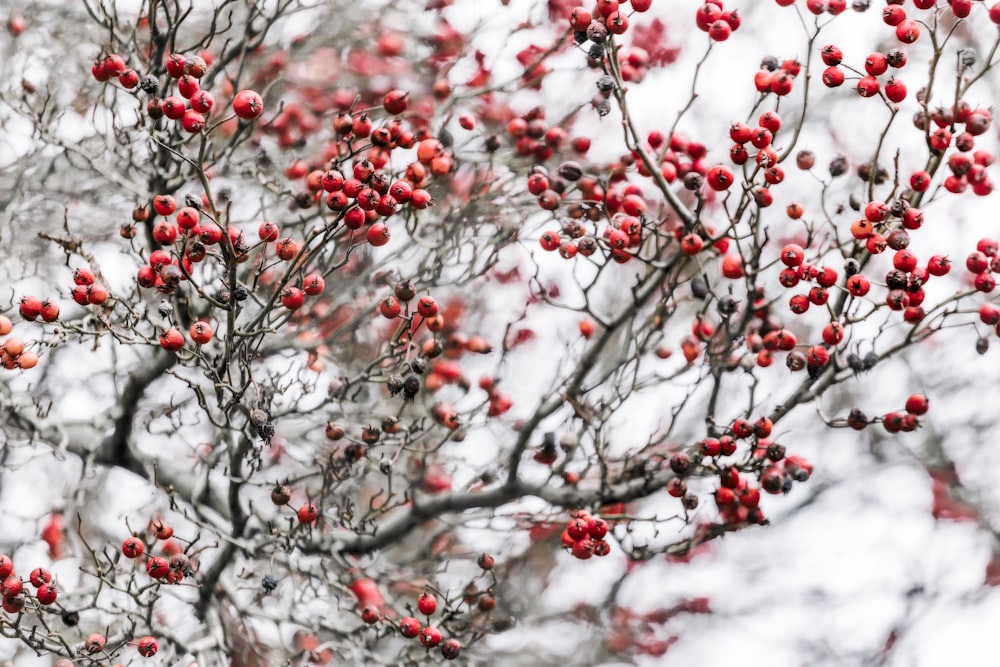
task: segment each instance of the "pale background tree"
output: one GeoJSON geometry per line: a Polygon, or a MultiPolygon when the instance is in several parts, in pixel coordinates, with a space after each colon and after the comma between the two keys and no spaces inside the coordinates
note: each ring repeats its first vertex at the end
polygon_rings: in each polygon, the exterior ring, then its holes
{"type": "Polygon", "coordinates": [[[601,2],[615,36],[574,14],[574,2],[149,2],[13,3],[0,47],[0,228],[4,345],[0,547],[25,583],[0,612],[0,655],[11,664],[168,665],[431,664],[445,658],[399,630],[408,615],[461,645],[460,663],[505,665],[978,664],[1000,651],[995,634],[1000,576],[993,413],[995,360],[989,239],[998,238],[991,191],[998,10],[985,3],[699,2],[601,2]],[[160,116],[167,95],[195,107],[195,88],[215,99],[203,130],[160,116]],[[924,268],[933,254],[952,258],[949,275],[888,274],[905,242],[924,268]],[[875,228],[895,246],[883,252],[851,233],[872,201],[892,210],[875,228]],[[891,56],[874,96],[855,92],[872,53],[891,56]],[[781,118],[770,144],[780,171],[756,168],[769,145],[755,133],[765,111],[781,118]],[[50,606],[27,577],[36,566],[51,570],[60,594],[50,606]],[[236,118],[232,99],[244,88],[261,94],[260,117],[236,118]],[[814,275],[782,278],[788,244],[798,244],[814,275]],[[922,314],[888,307],[888,289],[925,296],[922,314]],[[570,549],[559,537],[581,511],[608,523],[593,522],[570,549]],[[747,123],[747,166],[733,164],[735,122],[747,123]],[[32,317],[33,298],[59,304],[58,317],[32,317]],[[851,271],[870,279],[870,293],[849,295],[851,271]],[[131,535],[145,542],[142,558],[121,553],[131,535]],[[779,332],[794,350],[759,350],[779,332]],[[987,269],[966,270],[979,242],[987,269]],[[147,635],[159,644],[155,657],[138,656],[147,635]],[[923,169],[931,187],[919,192],[910,176],[923,169]],[[429,615],[417,600],[429,592],[437,602],[429,615]],[[147,570],[173,555],[158,579],[147,570]],[[940,127],[955,135],[936,151],[940,127]]]}

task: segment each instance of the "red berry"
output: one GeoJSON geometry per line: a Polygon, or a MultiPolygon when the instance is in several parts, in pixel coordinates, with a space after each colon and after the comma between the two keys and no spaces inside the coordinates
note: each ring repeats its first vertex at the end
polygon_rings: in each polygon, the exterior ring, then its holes
{"type": "Polygon", "coordinates": [[[437,607],[437,602],[436,598],[432,593],[424,592],[419,597],[417,603],[418,608],[421,613],[428,616],[432,615],[435,611],[437,607]]]}
{"type": "Polygon", "coordinates": [[[863,97],[871,97],[877,95],[880,85],[877,78],[871,75],[868,75],[861,78],[856,85],[856,89],[859,95],[863,97]]]}
{"type": "Polygon", "coordinates": [[[416,618],[410,617],[404,617],[399,624],[401,634],[405,637],[410,638],[417,637],[420,633],[421,628],[420,623],[416,618]]]}
{"type": "Polygon", "coordinates": [[[587,528],[589,536],[595,540],[601,540],[608,534],[608,526],[607,522],[599,518],[591,518],[587,523],[587,528]]]}
{"type": "Polygon", "coordinates": [[[21,594],[23,587],[23,583],[21,579],[12,575],[3,580],[2,584],[0,584],[0,588],[4,597],[15,597],[21,594]]]}
{"type": "Polygon", "coordinates": [[[189,333],[192,341],[199,345],[207,344],[212,339],[213,333],[211,326],[205,322],[200,321],[194,323],[190,328],[189,333]]]}
{"type": "Polygon", "coordinates": [[[423,318],[431,318],[438,314],[439,307],[435,299],[429,295],[425,295],[418,300],[417,307],[417,311],[423,318]]]}
{"type": "Polygon", "coordinates": [[[301,289],[294,287],[286,287],[281,294],[281,300],[283,305],[290,310],[295,310],[299,308],[304,304],[305,296],[301,289]]]}
{"type": "Polygon", "coordinates": [[[309,503],[300,507],[297,513],[297,518],[300,524],[311,524],[315,522],[319,515],[318,508],[313,504],[309,503]]]}
{"type": "Polygon", "coordinates": [[[36,598],[40,604],[47,606],[54,603],[58,596],[58,591],[55,584],[43,584],[38,589],[36,593],[36,598]]]}
{"type": "Polygon", "coordinates": [[[34,296],[25,296],[20,299],[19,306],[19,312],[22,318],[29,321],[35,321],[40,314],[42,309],[42,301],[34,296]]]}
{"type": "Polygon", "coordinates": [[[427,648],[432,648],[436,646],[441,642],[442,636],[441,632],[436,627],[430,626],[426,626],[420,631],[419,636],[420,643],[427,648]]]}
{"type": "Polygon", "coordinates": [[[448,660],[454,660],[459,656],[461,648],[460,644],[455,638],[450,638],[441,645],[441,652],[443,657],[448,660]]]}
{"type": "Polygon", "coordinates": [[[158,652],[158,644],[156,639],[151,636],[144,636],[137,641],[137,652],[144,657],[152,657],[158,652]]]}
{"type": "Polygon", "coordinates": [[[125,556],[129,558],[138,558],[143,555],[145,548],[143,541],[137,537],[133,536],[125,539],[122,545],[122,551],[125,556]]]}
{"type": "Polygon", "coordinates": [[[43,568],[35,568],[30,572],[29,580],[34,587],[38,588],[45,584],[51,583],[53,579],[51,573],[47,570],[43,568]]]}
{"type": "Polygon", "coordinates": [[[383,101],[383,107],[389,114],[397,115],[403,113],[407,107],[407,98],[408,94],[399,90],[393,90],[385,94],[383,101]]]}
{"type": "Polygon", "coordinates": [[[235,95],[233,102],[233,108],[236,115],[240,118],[246,120],[251,120],[261,116],[263,109],[263,101],[261,97],[257,92],[250,90],[242,90],[235,95]]]}
{"type": "Polygon", "coordinates": [[[155,556],[148,559],[146,565],[147,573],[152,577],[156,579],[161,579],[168,575],[169,569],[168,561],[164,557],[155,556]]]}
{"type": "Polygon", "coordinates": [[[381,613],[379,609],[372,605],[366,605],[361,612],[361,617],[363,622],[370,625],[377,623],[381,617],[381,613]]]}
{"type": "Polygon", "coordinates": [[[929,402],[926,396],[922,394],[915,394],[908,397],[905,404],[905,409],[907,413],[919,416],[925,414],[929,408],[929,402]]]}
{"type": "Polygon", "coordinates": [[[185,131],[194,134],[201,132],[206,127],[206,119],[202,114],[190,108],[189,110],[185,111],[182,117],[182,126],[185,131]]]}
{"type": "Polygon", "coordinates": [[[172,352],[179,350],[183,347],[184,341],[182,333],[175,328],[169,328],[162,333],[159,339],[159,344],[166,350],[172,352]]]}

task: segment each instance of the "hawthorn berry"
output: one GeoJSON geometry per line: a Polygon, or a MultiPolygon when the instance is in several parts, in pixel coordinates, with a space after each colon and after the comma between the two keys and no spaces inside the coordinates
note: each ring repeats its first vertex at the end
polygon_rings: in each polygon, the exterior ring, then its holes
{"type": "Polygon", "coordinates": [[[105,637],[98,633],[94,633],[88,636],[84,644],[84,648],[87,653],[92,654],[102,651],[105,647],[106,641],[105,637]]]}
{"type": "Polygon", "coordinates": [[[424,592],[419,597],[417,603],[418,608],[421,613],[427,616],[433,615],[437,607],[437,601],[435,596],[429,592],[424,592]]]}
{"type": "Polygon", "coordinates": [[[175,352],[179,350],[183,347],[184,341],[183,334],[175,328],[171,327],[164,331],[159,338],[159,343],[162,348],[171,352],[175,352]]]}
{"type": "Polygon", "coordinates": [[[295,310],[301,307],[305,301],[305,296],[303,291],[296,287],[288,287],[281,291],[281,302],[288,310],[295,310]]]}
{"type": "Polygon", "coordinates": [[[299,508],[297,512],[297,520],[303,524],[311,524],[315,522],[319,515],[318,507],[311,503],[307,503],[299,508]]]}
{"type": "Polygon", "coordinates": [[[363,622],[370,625],[377,623],[381,617],[381,613],[378,608],[372,605],[365,605],[361,611],[361,617],[363,622]]]}
{"type": "Polygon", "coordinates": [[[263,101],[260,95],[256,92],[252,90],[241,90],[234,96],[232,104],[235,114],[240,118],[244,120],[252,120],[260,116],[263,111],[263,101]]]}
{"type": "Polygon", "coordinates": [[[11,575],[4,579],[0,587],[3,597],[15,597],[21,594],[23,587],[23,582],[19,577],[11,575]]]}
{"type": "Polygon", "coordinates": [[[45,584],[51,583],[53,579],[51,574],[48,570],[39,567],[32,570],[29,576],[29,581],[36,589],[45,584]]]}
{"type": "Polygon", "coordinates": [[[455,638],[451,638],[441,643],[441,652],[443,657],[448,660],[452,660],[457,659],[460,653],[461,647],[460,643],[455,638]]]}
{"type": "Polygon", "coordinates": [[[383,108],[389,113],[395,115],[401,114],[407,109],[407,100],[408,94],[399,90],[392,90],[385,94],[383,101],[383,108]]]}
{"type": "Polygon", "coordinates": [[[138,640],[136,645],[137,651],[140,655],[147,658],[155,655],[158,650],[158,642],[153,636],[144,636],[138,640]]]}
{"type": "Polygon", "coordinates": [[[929,408],[929,402],[926,396],[922,394],[913,394],[907,398],[905,405],[905,409],[907,413],[915,415],[921,415],[926,414],[929,408]]]}
{"type": "Polygon", "coordinates": [[[321,294],[325,288],[325,281],[320,274],[313,273],[304,277],[303,282],[303,290],[307,295],[314,296],[321,294]]]}
{"type": "Polygon", "coordinates": [[[206,344],[212,339],[213,333],[211,326],[207,323],[202,321],[198,321],[191,325],[189,333],[192,341],[198,345],[202,345],[206,344]]]}
{"type": "Polygon", "coordinates": [[[439,629],[433,626],[426,626],[420,630],[419,635],[420,642],[424,647],[431,648],[435,647],[441,642],[442,634],[439,629]]]}
{"type": "Polygon", "coordinates": [[[439,310],[438,304],[434,298],[429,295],[425,295],[418,300],[417,307],[417,311],[423,318],[432,318],[438,314],[439,310]]]}
{"type": "Polygon", "coordinates": [[[142,540],[134,535],[125,539],[122,545],[122,551],[125,556],[129,558],[138,558],[142,556],[145,550],[145,546],[142,540]]]}
{"type": "Polygon", "coordinates": [[[46,606],[54,603],[58,596],[58,591],[56,585],[52,583],[46,583],[39,586],[35,596],[39,603],[46,606]]]}
{"type": "Polygon", "coordinates": [[[29,321],[35,321],[40,314],[42,309],[42,301],[34,296],[24,296],[20,299],[19,306],[19,312],[22,318],[29,321]]]}
{"type": "Polygon", "coordinates": [[[420,623],[415,617],[405,617],[400,620],[399,626],[401,634],[405,637],[411,638],[417,637],[420,633],[421,628],[420,623]]]}

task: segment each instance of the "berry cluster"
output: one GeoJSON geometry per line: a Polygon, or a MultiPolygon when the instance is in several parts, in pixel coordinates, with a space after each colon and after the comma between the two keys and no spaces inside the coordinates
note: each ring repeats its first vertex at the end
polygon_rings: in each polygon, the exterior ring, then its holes
{"type": "Polygon", "coordinates": [[[585,512],[578,512],[569,521],[561,535],[561,543],[576,559],[587,560],[593,556],[604,557],[610,553],[610,543],[605,539],[609,530],[608,523],[599,517],[595,517],[585,512]]]}
{"type": "Polygon", "coordinates": [[[719,42],[727,40],[733,32],[741,26],[741,19],[737,10],[724,11],[722,0],[710,0],[696,10],[696,26],[705,33],[714,41],[719,42]]]}
{"type": "MultiPolygon", "coordinates": [[[[26,606],[30,597],[24,589],[23,580],[15,574],[13,562],[10,557],[4,554],[0,554],[0,595],[2,595],[2,609],[8,613],[13,614],[19,614],[26,606]]],[[[58,588],[50,572],[43,568],[38,567],[30,571],[29,582],[35,589],[34,599],[40,606],[47,606],[53,604],[58,596],[58,588]]]]}
{"type": "MultiPolygon", "coordinates": [[[[0,339],[0,366],[6,369],[11,370],[18,368],[27,370],[34,367],[38,361],[38,356],[34,351],[25,349],[25,345],[22,339],[14,336],[0,339]]],[[[13,324],[8,317],[0,315],[0,336],[7,336],[13,331],[13,324]]]]}
{"type": "Polygon", "coordinates": [[[104,285],[96,281],[94,274],[90,269],[82,267],[75,270],[73,276],[73,281],[74,285],[71,291],[71,295],[74,301],[81,306],[92,305],[102,305],[108,300],[108,290],[104,285]]]}

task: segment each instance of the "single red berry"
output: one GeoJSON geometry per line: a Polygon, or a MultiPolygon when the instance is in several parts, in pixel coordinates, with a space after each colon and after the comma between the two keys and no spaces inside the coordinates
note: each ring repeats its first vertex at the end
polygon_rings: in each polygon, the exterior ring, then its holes
{"type": "Polygon", "coordinates": [[[913,394],[907,398],[905,405],[905,409],[907,413],[915,415],[921,415],[926,414],[929,408],[929,402],[926,396],[922,394],[913,394]]]}
{"type": "Polygon", "coordinates": [[[20,299],[19,306],[19,312],[22,318],[29,321],[35,321],[40,314],[42,309],[42,301],[38,298],[34,296],[24,296],[20,299]]]}
{"type": "Polygon", "coordinates": [[[796,267],[802,264],[805,255],[804,250],[802,247],[796,244],[787,244],[781,251],[780,256],[781,262],[788,267],[796,267]]]}
{"type": "Polygon", "coordinates": [[[36,598],[41,605],[50,605],[54,603],[58,596],[58,591],[55,584],[43,584],[38,589],[36,593],[36,598]]]}
{"type": "Polygon", "coordinates": [[[437,601],[435,596],[429,592],[424,592],[419,597],[417,603],[418,608],[421,613],[427,616],[433,615],[437,607],[437,601]]]}
{"type": "Polygon", "coordinates": [[[208,343],[212,339],[213,333],[211,326],[207,322],[198,321],[191,325],[189,333],[192,340],[194,342],[198,345],[203,345],[208,343]]]}
{"type": "Polygon", "coordinates": [[[104,636],[98,633],[94,633],[88,636],[84,644],[84,648],[87,653],[91,654],[99,652],[103,650],[107,641],[104,636]]]}
{"type": "Polygon", "coordinates": [[[311,503],[307,503],[299,508],[297,512],[297,518],[300,523],[305,524],[311,524],[315,522],[319,515],[318,507],[311,503]]]}
{"type": "Polygon", "coordinates": [[[457,639],[450,638],[441,645],[441,652],[443,657],[448,660],[456,660],[460,653],[461,646],[457,639]]]}
{"type": "Polygon", "coordinates": [[[589,536],[595,540],[601,540],[608,534],[608,526],[607,522],[599,518],[591,518],[587,523],[587,528],[589,536]]]}
{"type": "Polygon", "coordinates": [[[863,97],[872,97],[878,94],[880,87],[878,80],[875,76],[867,75],[858,80],[856,87],[856,89],[859,95],[863,97]]]}
{"type": "Polygon", "coordinates": [[[302,290],[296,287],[288,287],[281,291],[281,300],[283,305],[290,310],[295,310],[301,307],[305,301],[305,296],[302,290]]]}
{"type": "Polygon", "coordinates": [[[163,349],[172,352],[178,351],[183,347],[184,341],[183,334],[175,328],[169,328],[162,333],[159,339],[159,343],[163,349]]]}
{"type": "Polygon", "coordinates": [[[441,632],[435,627],[431,626],[427,626],[420,630],[419,637],[420,643],[427,648],[432,648],[436,646],[441,642],[442,636],[441,632]]]}
{"type": "Polygon", "coordinates": [[[569,536],[573,541],[581,540],[588,536],[588,522],[582,518],[578,517],[571,520],[568,524],[566,529],[569,536]]]}
{"type": "Polygon", "coordinates": [[[29,580],[34,587],[38,588],[45,584],[51,583],[53,579],[51,574],[48,570],[39,567],[32,570],[29,576],[29,580]]]}
{"type": "Polygon", "coordinates": [[[409,638],[417,637],[420,633],[421,628],[420,623],[416,618],[410,617],[404,617],[399,624],[400,631],[403,636],[409,638]]]}
{"type": "Polygon", "coordinates": [[[125,556],[129,558],[138,558],[142,556],[145,550],[145,546],[143,542],[140,538],[133,536],[125,539],[122,545],[122,551],[125,556]]]}
{"type": "Polygon", "coordinates": [[[4,597],[15,597],[21,594],[23,587],[23,582],[19,577],[11,575],[4,579],[0,585],[0,589],[4,597]]]}
{"type": "Polygon", "coordinates": [[[136,647],[139,654],[144,657],[152,657],[158,652],[158,644],[156,639],[151,636],[144,636],[138,640],[136,647]]]}
{"type": "Polygon", "coordinates": [[[257,92],[250,90],[242,90],[235,95],[233,102],[233,108],[236,115],[240,118],[246,120],[251,120],[260,116],[263,111],[263,101],[261,97],[257,92]]]}
{"type": "Polygon", "coordinates": [[[146,565],[147,573],[152,577],[156,579],[161,579],[167,576],[169,569],[169,564],[166,558],[156,556],[148,558],[146,565]]]}
{"type": "Polygon", "coordinates": [[[403,113],[407,107],[407,100],[408,94],[399,90],[393,90],[385,94],[383,101],[383,108],[389,113],[395,115],[403,113]]]}
{"type": "Polygon", "coordinates": [[[435,299],[429,295],[425,295],[418,300],[417,306],[417,310],[420,315],[425,318],[431,318],[438,314],[439,307],[435,299]]]}

